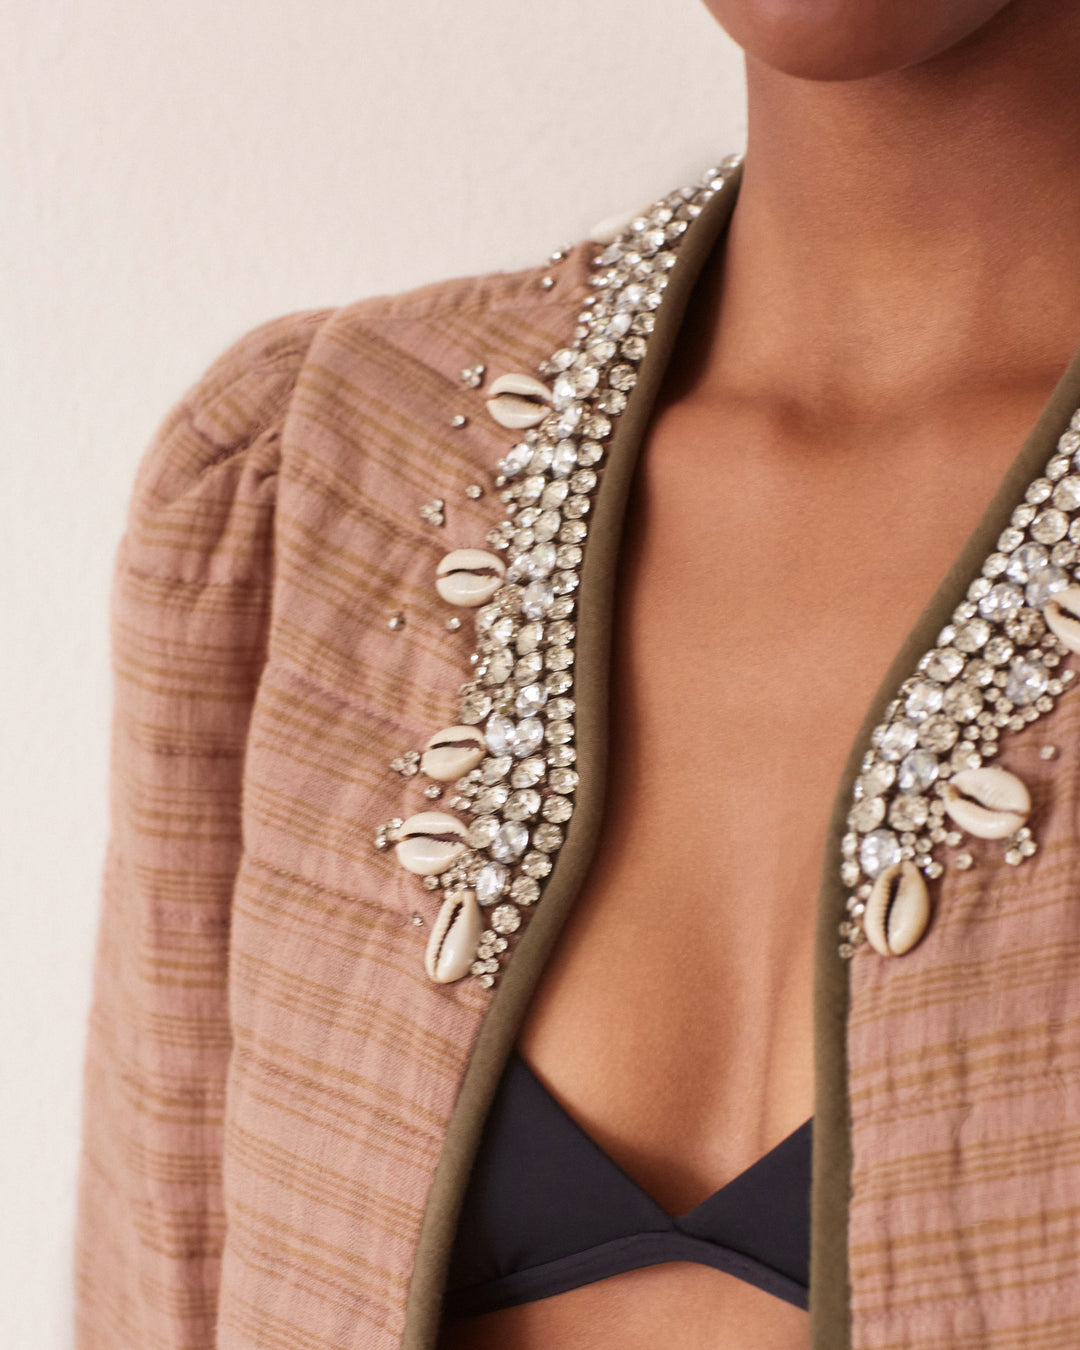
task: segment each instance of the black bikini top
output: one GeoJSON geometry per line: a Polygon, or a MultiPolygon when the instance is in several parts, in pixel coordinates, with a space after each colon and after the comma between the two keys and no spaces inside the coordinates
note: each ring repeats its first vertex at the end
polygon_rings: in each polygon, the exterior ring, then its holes
{"type": "Polygon", "coordinates": [[[512,1051],[487,1119],[464,1198],[444,1296],[444,1311],[451,1317],[477,1314],[550,1296],[622,1272],[667,1261],[693,1261],[726,1272],[798,1306],[808,1307],[811,1121],[807,1121],[761,1159],[686,1214],[670,1216],[635,1183],[558,1104],[516,1051],[512,1051]]]}

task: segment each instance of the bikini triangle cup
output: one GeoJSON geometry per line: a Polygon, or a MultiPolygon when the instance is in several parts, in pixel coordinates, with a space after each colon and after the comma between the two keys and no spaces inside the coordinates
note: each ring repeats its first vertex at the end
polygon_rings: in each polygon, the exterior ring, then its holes
{"type": "Polygon", "coordinates": [[[805,1122],[756,1162],[685,1214],[669,1215],[599,1145],[558,1102],[515,1049],[510,1055],[487,1120],[463,1203],[444,1298],[444,1311],[450,1316],[473,1315],[553,1295],[621,1272],[667,1261],[690,1261],[726,1272],[803,1308],[807,1307],[810,1173],[812,1121],[805,1122]]]}

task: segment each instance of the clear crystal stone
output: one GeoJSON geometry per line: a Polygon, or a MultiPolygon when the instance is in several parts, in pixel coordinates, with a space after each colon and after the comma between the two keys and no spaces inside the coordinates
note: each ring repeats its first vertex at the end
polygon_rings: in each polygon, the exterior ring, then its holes
{"type": "Polygon", "coordinates": [[[558,671],[549,671],[545,676],[545,684],[552,696],[556,697],[565,693],[572,687],[572,675],[567,669],[558,671]]]}
{"type": "Polygon", "coordinates": [[[983,617],[992,621],[1000,621],[1023,604],[1023,594],[1019,587],[1008,583],[996,583],[979,601],[979,611],[983,617]]]}
{"type": "Polygon", "coordinates": [[[523,626],[518,632],[516,640],[516,649],[519,656],[531,654],[537,650],[544,638],[544,626],[538,622],[532,622],[523,626]]]}
{"type": "Polygon", "coordinates": [[[474,886],[474,890],[478,903],[485,907],[496,902],[505,891],[509,875],[508,870],[503,864],[490,862],[484,865],[477,874],[474,886]]]}
{"type": "Polygon", "coordinates": [[[1005,664],[1011,657],[1013,653],[1013,644],[1009,639],[1003,636],[994,636],[986,645],[983,651],[983,658],[990,666],[997,666],[1005,664]]]}
{"type": "Polygon", "coordinates": [[[558,534],[562,521],[560,514],[556,511],[550,510],[541,513],[538,517],[533,531],[535,539],[543,543],[554,540],[558,534]]]}
{"type": "Polygon", "coordinates": [[[918,736],[915,728],[907,723],[893,722],[882,731],[878,745],[880,757],[889,761],[898,761],[916,745],[918,736]]]}
{"type": "Polygon", "coordinates": [[[485,692],[477,690],[473,690],[464,694],[460,707],[460,716],[463,723],[470,725],[474,725],[484,720],[489,714],[492,704],[491,696],[485,692]]]}
{"type": "Polygon", "coordinates": [[[1064,512],[1052,507],[1040,512],[1031,523],[1029,529],[1031,536],[1039,542],[1045,544],[1052,544],[1065,537],[1068,530],[1069,522],[1068,518],[1064,512]]]}
{"type": "Polygon", "coordinates": [[[1038,505],[1047,500],[1053,491],[1053,484],[1046,478],[1037,478],[1029,484],[1025,493],[1025,500],[1029,503],[1038,505]]]}
{"type": "Polygon", "coordinates": [[[1080,477],[1071,475],[1060,480],[1054,489],[1053,496],[1053,505],[1063,511],[1074,511],[1080,508],[1080,477]]]}
{"type": "Polygon", "coordinates": [[[1011,525],[1005,529],[999,537],[997,543],[998,548],[1001,552],[1010,553],[1024,543],[1025,537],[1023,531],[1011,525]]]}
{"type": "Polygon", "coordinates": [[[558,795],[551,795],[544,800],[542,808],[542,814],[546,820],[558,823],[563,823],[569,819],[573,811],[573,804],[568,798],[558,795]]]}
{"type": "Polygon", "coordinates": [[[952,647],[935,648],[928,654],[923,665],[924,672],[932,679],[945,683],[951,682],[964,668],[966,658],[952,647]]]}
{"type": "Polygon", "coordinates": [[[1040,544],[1028,543],[1017,548],[1010,557],[1006,570],[1008,578],[1012,581],[1022,585],[1028,581],[1032,572],[1046,563],[1048,555],[1046,548],[1040,544]]]}
{"type": "Polygon", "coordinates": [[[515,789],[528,788],[535,786],[543,780],[546,770],[545,760],[539,756],[534,756],[522,760],[515,765],[511,773],[511,784],[515,789]]]}
{"type": "Polygon", "coordinates": [[[958,728],[952,719],[944,715],[938,715],[927,720],[919,729],[918,740],[921,746],[936,753],[944,753],[954,745],[959,735],[958,728]]]}
{"type": "Polygon", "coordinates": [[[1045,692],[1049,676],[1048,670],[1042,662],[1036,659],[1024,656],[1017,656],[1010,665],[1008,682],[1005,687],[1005,695],[1015,706],[1022,707],[1034,703],[1037,698],[1045,692]]]}
{"type": "Polygon", "coordinates": [[[499,828],[490,845],[490,851],[495,859],[504,863],[515,862],[524,852],[529,842],[529,833],[526,826],[517,821],[507,821],[499,828]]]}
{"type": "Polygon", "coordinates": [[[927,681],[919,681],[914,685],[905,702],[905,713],[913,721],[920,722],[930,715],[939,711],[942,707],[943,691],[940,685],[927,681]]]}
{"type": "Polygon", "coordinates": [[[983,699],[981,691],[964,681],[960,681],[949,687],[944,696],[943,710],[951,718],[960,722],[972,721],[983,708],[983,699]]]}
{"type": "Polygon", "coordinates": [[[893,828],[905,832],[918,830],[925,824],[928,816],[928,804],[926,798],[920,795],[902,794],[894,798],[889,808],[888,821],[893,828]]]}
{"type": "Polygon", "coordinates": [[[901,848],[895,833],[886,829],[877,829],[864,836],[859,849],[859,862],[864,873],[872,879],[901,859],[901,848]]]}
{"type": "Polygon", "coordinates": [[[521,906],[528,906],[534,904],[540,895],[540,886],[536,880],[528,876],[518,876],[511,885],[510,893],[511,899],[521,906]]]}
{"type": "Polygon", "coordinates": [[[515,710],[522,716],[528,716],[542,710],[548,701],[549,693],[545,686],[537,683],[533,683],[520,688],[515,698],[515,710]]]}
{"type": "Polygon", "coordinates": [[[522,608],[527,618],[535,620],[541,618],[550,610],[555,598],[554,590],[550,582],[545,580],[534,580],[526,587],[522,596],[522,608]]]}
{"type": "Polygon", "coordinates": [[[533,788],[525,788],[514,792],[506,804],[504,815],[509,820],[524,820],[533,818],[540,809],[541,803],[540,794],[533,788]]]}
{"type": "Polygon", "coordinates": [[[549,782],[553,791],[562,794],[569,794],[574,792],[578,784],[579,777],[576,771],[566,768],[553,769],[549,777],[549,782]]]}
{"type": "Polygon", "coordinates": [[[1030,645],[1038,642],[1047,629],[1041,613],[1036,610],[1025,607],[1010,615],[1005,622],[1005,631],[1013,641],[1021,645],[1030,645]]]}
{"type": "Polygon", "coordinates": [[[481,767],[482,781],[486,784],[493,784],[502,780],[510,770],[512,760],[510,756],[486,757],[481,767]]]}
{"type": "Polygon", "coordinates": [[[858,778],[856,784],[856,790],[861,796],[872,797],[881,795],[892,785],[896,778],[896,769],[893,763],[878,762],[867,768],[858,778]]]}
{"type": "Polygon", "coordinates": [[[563,832],[557,824],[546,823],[537,827],[533,833],[533,845],[538,851],[550,853],[560,848],[563,841],[563,832]]]}
{"type": "Polygon", "coordinates": [[[467,831],[467,842],[473,849],[482,849],[491,845],[497,834],[500,827],[498,819],[493,816],[484,816],[472,822],[467,831]]]}
{"type": "Polygon", "coordinates": [[[551,859],[543,853],[535,852],[528,852],[522,860],[521,869],[528,878],[543,878],[550,874],[552,867],[551,859]]]}
{"type": "Polygon", "coordinates": [[[927,749],[918,749],[909,753],[900,763],[897,781],[902,793],[922,792],[929,788],[938,777],[939,763],[936,755],[927,749]]]}
{"type": "Polygon", "coordinates": [[[868,796],[855,803],[849,812],[847,822],[850,829],[863,834],[869,833],[883,822],[887,805],[881,796],[868,796]]]}
{"type": "Polygon", "coordinates": [[[1025,589],[1025,599],[1028,605],[1040,609],[1051,595],[1068,587],[1071,579],[1063,569],[1048,563],[1034,572],[1025,589]]]}
{"type": "Polygon", "coordinates": [[[563,439],[557,443],[553,452],[551,468],[555,478],[568,478],[576,469],[578,462],[578,451],[576,443],[571,439],[563,439]]]}
{"type": "Polygon", "coordinates": [[[499,905],[492,911],[490,918],[491,927],[498,933],[504,934],[516,932],[521,924],[521,915],[516,905],[507,902],[499,905]]]}
{"type": "Polygon", "coordinates": [[[983,618],[975,618],[963,624],[956,629],[953,643],[960,651],[968,653],[974,652],[984,645],[990,636],[992,631],[989,623],[983,618]]]}
{"type": "Polygon", "coordinates": [[[498,812],[505,804],[509,795],[509,788],[504,784],[499,783],[483,789],[473,800],[471,809],[478,815],[489,815],[498,812]]]}

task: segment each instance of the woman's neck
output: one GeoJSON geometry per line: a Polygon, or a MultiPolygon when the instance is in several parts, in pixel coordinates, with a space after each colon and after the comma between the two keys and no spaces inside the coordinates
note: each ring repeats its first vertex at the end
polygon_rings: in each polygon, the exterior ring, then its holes
{"type": "Polygon", "coordinates": [[[880,405],[902,400],[908,390],[988,385],[1001,378],[1021,382],[1061,368],[1080,340],[1080,99],[1075,78],[1080,55],[1080,8],[1054,0],[1016,0],[973,38],[930,62],[882,77],[843,83],[807,82],[748,61],[749,137],[743,185],[716,280],[716,322],[703,355],[702,376],[723,372],[723,384],[766,390],[782,377],[792,402],[880,405]]]}

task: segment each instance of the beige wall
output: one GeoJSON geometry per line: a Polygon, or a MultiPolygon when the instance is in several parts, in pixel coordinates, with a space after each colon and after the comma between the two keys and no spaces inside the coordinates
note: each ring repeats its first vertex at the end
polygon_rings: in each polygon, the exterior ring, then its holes
{"type": "Polygon", "coordinates": [[[69,1258],[84,1022],[104,844],[109,682],[106,636],[109,572],[137,459],[166,408],[220,350],[251,325],[279,313],[412,286],[447,275],[534,264],[602,218],[659,195],[743,143],[743,88],[738,54],[693,0],[382,0],[8,0],[0,9],[0,500],[3,510],[0,810],[0,1167],[0,1346],[55,1350],[69,1346],[69,1258]]]}

